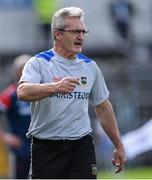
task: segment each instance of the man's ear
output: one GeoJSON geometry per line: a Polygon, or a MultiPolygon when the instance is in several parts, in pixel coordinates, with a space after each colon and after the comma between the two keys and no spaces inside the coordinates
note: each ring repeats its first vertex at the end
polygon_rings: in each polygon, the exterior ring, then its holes
{"type": "Polygon", "coordinates": [[[59,31],[55,31],[54,34],[55,39],[60,40],[61,38],[61,36],[63,33],[59,31]]]}

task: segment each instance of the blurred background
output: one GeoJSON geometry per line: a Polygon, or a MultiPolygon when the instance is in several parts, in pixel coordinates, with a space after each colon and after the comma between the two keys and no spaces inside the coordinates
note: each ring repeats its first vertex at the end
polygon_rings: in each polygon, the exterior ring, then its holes
{"type": "MultiPolygon", "coordinates": [[[[147,173],[147,170],[152,171],[152,125],[151,121],[152,111],[152,47],[152,0],[73,0],[0,0],[0,90],[2,90],[13,81],[12,63],[15,57],[21,54],[26,53],[33,55],[39,52],[43,51],[52,47],[51,33],[50,29],[51,17],[54,12],[62,7],[71,6],[78,6],[84,9],[86,16],[86,23],[90,33],[86,37],[83,53],[97,62],[103,73],[110,92],[110,99],[114,107],[120,132],[125,146],[128,159],[126,167],[126,173],[135,169],[136,178],[142,172],[144,178],[152,178],[152,173],[147,173]]],[[[110,174],[113,170],[111,162],[113,147],[111,143],[99,125],[94,113],[94,109],[90,106],[90,111],[89,111],[94,132],[96,152],[99,172],[101,169],[101,177],[116,178],[128,178],[124,172],[119,175],[110,174]],[[107,176],[107,171],[110,176],[107,176]]],[[[8,146],[4,144],[0,141],[0,177],[4,178],[13,177],[14,172],[13,155],[8,146]]],[[[3,112],[0,116],[0,127],[9,132],[9,125],[3,112]]]]}

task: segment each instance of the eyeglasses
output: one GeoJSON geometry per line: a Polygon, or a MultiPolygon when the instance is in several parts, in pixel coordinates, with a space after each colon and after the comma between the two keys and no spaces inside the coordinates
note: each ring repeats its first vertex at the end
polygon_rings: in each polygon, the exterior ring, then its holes
{"type": "Polygon", "coordinates": [[[90,30],[85,30],[73,29],[69,30],[61,29],[57,29],[60,31],[65,32],[69,32],[73,34],[78,35],[82,33],[84,35],[90,32],[88,31],[90,30]]]}

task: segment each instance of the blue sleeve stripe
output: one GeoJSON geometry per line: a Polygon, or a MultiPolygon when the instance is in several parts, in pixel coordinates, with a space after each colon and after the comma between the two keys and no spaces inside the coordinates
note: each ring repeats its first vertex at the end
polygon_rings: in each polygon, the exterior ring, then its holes
{"type": "Polygon", "coordinates": [[[36,55],[37,58],[42,58],[48,61],[48,63],[51,59],[52,56],[53,58],[54,54],[52,50],[47,50],[49,51],[42,52],[36,55]]]}
{"type": "Polygon", "coordinates": [[[91,62],[92,60],[89,58],[80,53],[78,53],[77,56],[77,58],[82,60],[87,63],[91,62]]]}

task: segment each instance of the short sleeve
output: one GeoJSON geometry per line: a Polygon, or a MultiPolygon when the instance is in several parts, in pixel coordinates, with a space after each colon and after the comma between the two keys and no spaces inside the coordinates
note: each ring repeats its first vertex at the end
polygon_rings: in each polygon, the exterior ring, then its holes
{"type": "Polygon", "coordinates": [[[109,98],[109,92],[107,88],[107,86],[105,82],[105,80],[101,71],[97,65],[96,64],[95,62],[95,77],[94,82],[90,95],[90,99],[91,103],[95,106],[98,105],[103,102],[109,98]]]}
{"type": "Polygon", "coordinates": [[[19,83],[24,81],[32,83],[40,83],[41,81],[41,75],[40,64],[39,59],[38,59],[34,57],[32,57],[26,64],[23,69],[21,78],[20,79],[19,83]]]}

